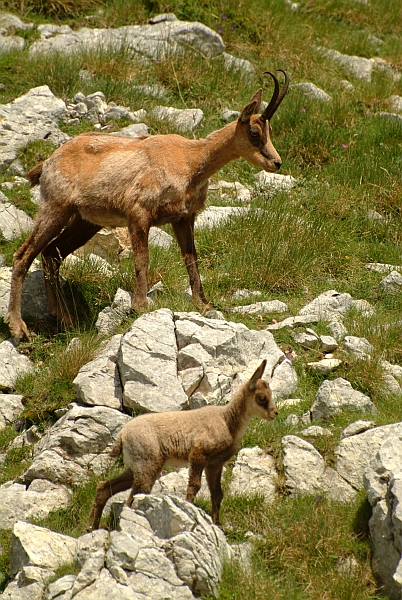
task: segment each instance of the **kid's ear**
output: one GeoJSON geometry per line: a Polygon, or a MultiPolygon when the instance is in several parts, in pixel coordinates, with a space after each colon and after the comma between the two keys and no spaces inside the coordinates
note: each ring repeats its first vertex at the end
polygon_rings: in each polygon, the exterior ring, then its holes
{"type": "Polygon", "coordinates": [[[253,391],[256,387],[257,381],[262,378],[266,365],[267,361],[263,360],[261,364],[257,369],[250,379],[248,387],[250,391],[253,391]]]}
{"type": "Polygon", "coordinates": [[[260,88],[253,96],[250,101],[243,109],[240,116],[239,115],[239,120],[243,123],[247,122],[253,114],[258,114],[261,103],[262,97],[262,88],[260,88]]]}

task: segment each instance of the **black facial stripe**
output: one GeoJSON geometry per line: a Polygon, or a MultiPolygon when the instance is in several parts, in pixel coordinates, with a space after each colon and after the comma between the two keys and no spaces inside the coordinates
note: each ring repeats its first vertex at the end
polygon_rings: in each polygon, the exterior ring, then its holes
{"type": "Polygon", "coordinates": [[[248,137],[252,145],[257,147],[259,146],[261,141],[260,136],[261,135],[256,136],[252,136],[251,134],[251,130],[249,128],[248,131],[248,137]]]}

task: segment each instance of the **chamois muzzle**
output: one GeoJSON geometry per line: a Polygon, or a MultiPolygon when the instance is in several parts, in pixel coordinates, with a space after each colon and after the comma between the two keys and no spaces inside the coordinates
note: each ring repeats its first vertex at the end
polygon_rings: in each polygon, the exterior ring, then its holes
{"type": "Polygon", "coordinates": [[[264,122],[271,119],[274,114],[282,101],[288,90],[290,80],[288,75],[286,71],[279,69],[278,71],[282,72],[285,77],[285,81],[281,92],[279,82],[277,78],[272,72],[268,71],[263,74],[269,74],[272,78],[274,82],[274,91],[271,99],[268,105],[265,110],[260,116],[260,120],[264,122]]]}

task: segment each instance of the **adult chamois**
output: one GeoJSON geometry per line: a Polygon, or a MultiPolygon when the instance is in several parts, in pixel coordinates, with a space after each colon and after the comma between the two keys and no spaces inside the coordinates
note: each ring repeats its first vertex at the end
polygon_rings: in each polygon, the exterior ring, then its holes
{"type": "Polygon", "coordinates": [[[131,506],[134,495],[140,493],[150,493],[163,468],[189,465],[189,478],[186,500],[192,503],[200,488],[202,474],[204,469],[212,501],[212,518],[214,523],[219,523],[219,511],[223,496],[221,485],[221,477],[223,466],[239,449],[242,437],[252,417],[257,416],[266,420],[274,420],[278,413],[273,401],[270,387],[262,378],[266,363],[265,359],[247,383],[240,388],[226,406],[207,406],[194,410],[144,414],[136,417],[127,423],[119,433],[110,456],[117,457],[123,453],[126,470],[121,474],[113,479],[99,483],[89,519],[89,529],[98,529],[103,509],[108,499],[114,494],[132,488],[126,506],[131,506]]]}
{"type": "Polygon", "coordinates": [[[59,148],[43,163],[33,168],[27,175],[32,184],[40,183],[42,201],[32,232],[14,256],[9,305],[6,320],[15,343],[28,336],[28,329],[21,316],[21,301],[23,281],[34,258],[41,253],[48,303],[49,313],[67,326],[71,325],[73,318],[58,304],[61,297],[59,270],[62,260],[93,237],[103,227],[128,226],[134,257],[136,280],[133,308],[138,309],[147,306],[148,234],[151,226],[171,223],[187,268],[194,302],[198,308],[205,309],[208,305],[200,279],[193,232],[196,213],[204,207],[210,177],[227,163],[240,157],[269,172],[275,172],[280,169],[282,162],[270,139],[272,132],[270,120],[287,92],[289,81],[287,73],[283,70],[285,82],[281,90],[276,75],[267,71],[275,83],[271,100],[262,114],[258,114],[262,98],[262,88],[255,93],[236,121],[200,140],[192,140],[173,134],[133,138],[94,132],[79,135],[59,148]]]}

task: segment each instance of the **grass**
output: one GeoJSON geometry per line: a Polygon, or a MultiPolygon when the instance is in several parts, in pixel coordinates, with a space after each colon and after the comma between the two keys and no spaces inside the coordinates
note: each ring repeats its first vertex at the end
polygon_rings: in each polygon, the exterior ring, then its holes
{"type": "MultiPolygon", "coordinates": [[[[272,121],[275,145],[283,160],[283,173],[295,176],[297,184],[289,193],[254,190],[250,212],[218,228],[195,232],[204,289],[211,302],[230,320],[241,321],[251,328],[262,329],[273,320],[294,314],[320,293],[331,288],[371,302],[376,312],[369,318],[351,310],[344,323],[350,335],[366,337],[375,349],[370,361],[356,360],[339,348],[334,354],[343,364],[327,378],[344,377],[372,399],[379,412],[369,418],[381,425],[402,420],[401,400],[384,391],[382,359],[402,365],[402,295],[388,296],[379,285],[382,275],[366,270],[368,261],[402,265],[401,177],[402,127],[397,121],[379,118],[377,112],[390,110],[389,96],[402,94],[402,82],[374,69],[371,83],[347,76],[343,68],[319,54],[318,46],[368,58],[379,56],[402,72],[402,9],[399,2],[380,0],[366,4],[344,0],[300,0],[297,11],[291,11],[282,0],[110,0],[51,0],[1,0],[0,8],[18,13],[24,21],[95,27],[113,27],[146,23],[150,16],[172,11],[181,19],[202,22],[221,34],[229,53],[253,62],[256,74],[247,79],[223,69],[222,60],[208,60],[200,55],[170,58],[146,65],[127,48],[104,48],[70,56],[30,57],[29,46],[39,37],[35,31],[15,32],[25,38],[26,49],[0,55],[0,103],[6,103],[39,85],[46,85],[68,104],[78,92],[88,94],[102,90],[107,100],[137,110],[165,103],[180,108],[202,108],[205,116],[194,137],[203,137],[226,124],[221,117],[222,108],[242,109],[257,88],[263,86],[265,101],[271,96],[272,84],[263,71],[285,67],[294,83],[311,81],[332,96],[332,103],[319,104],[292,88],[272,121]],[[246,303],[233,300],[233,292],[240,287],[260,291],[260,300],[277,298],[287,303],[290,311],[282,315],[244,316],[227,311],[234,305],[246,303]],[[167,101],[148,96],[136,85],[145,83],[164,86],[167,101]],[[367,211],[377,211],[385,218],[374,222],[367,211]],[[339,81],[348,78],[354,90],[344,90],[339,81]],[[83,68],[91,74],[90,80],[79,79],[83,68]]],[[[306,365],[322,355],[299,347],[287,329],[273,333],[282,349],[294,348],[299,384],[294,396],[303,399],[298,407],[282,408],[275,424],[252,421],[242,445],[258,445],[273,454],[279,471],[277,500],[268,506],[261,498],[232,498],[226,494],[222,507],[222,527],[231,542],[246,541],[248,530],[254,533],[250,570],[226,565],[219,593],[219,599],[372,600],[384,597],[370,571],[370,545],[367,533],[369,510],[363,495],[342,506],[323,497],[288,498],[284,482],[280,439],[287,434],[301,435],[303,427],[289,425],[285,419],[291,412],[300,416],[310,408],[323,377],[311,372],[306,365]],[[356,562],[355,570],[343,573],[338,564],[352,557],[356,562]]],[[[110,304],[118,287],[134,292],[135,282],[131,259],[114,265],[109,276],[85,257],[81,264],[63,267],[65,301],[76,318],[76,330],[62,333],[52,322],[28,322],[36,336],[19,348],[34,361],[35,372],[18,379],[15,391],[24,395],[23,423],[36,423],[43,432],[54,422],[54,411],[76,399],[72,382],[80,367],[95,355],[99,342],[93,329],[99,311],[110,304]],[[81,347],[65,352],[72,337],[80,337],[81,347]]],[[[194,310],[182,291],[188,286],[187,273],[176,244],[168,250],[150,248],[149,286],[162,279],[165,288],[156,298],[154,308],[168,307],[177,311],[194,310]]],[[[76,537],[84,532],[98,477],[74,489],[70,506],[42,520],[40,524],[76,537]]],[[[333,435],[312,441],[330,467],[334,464],[334,451],[343,428],[362,414],[342,413],[323,423],[333,435]]],[[[227,164],[215,177],[254,186],[257,169],[241,160],[227,164]]],[[[48,140],[28,144],[18,155],[27,171],[48,157],[55,148],[48,140]]],[[[18,479],[31,459],[30,450],[8,452],[0,480],[18,479]]],[[[28,186],[20,185],[4,192],[12,203],[34,216],[37,208],[30,200],[28,186]]],[[[5,586],[10,532],[0,532],[0,588],[5,586]]],[[[23,238],[10,243],[0,239],[0,250],[8,267],[23,238]]],[[[15,422],[0,432],[0,453],[4,453],[17,434],[15,422]]],[[[175,132],[173,127],[150,117],[146,121],[153,134],[175,132]]],[[[239,205],[234,197],[213,192],[208,201],[215,205],[239,205]]],[[[78,125],[61,125],[71,137],[94,127],[85,119],[78,125]]],[[[0,318],[0,340],[8,338],[8,328],[0,318]]],[[[320,334],[330,333],[325,322],[312,326],[320,334]]],[[[116,121],[110,124],[113,132],[129,123],[116,121]]],[[[134,313],[123,322],[120,332],[135,319],[134,313]]],[[[0,175],[0,182],[13,180],[7,173],[0,175]]],[[[208,500],[197,504],[210,511],[208,500]]]]}

